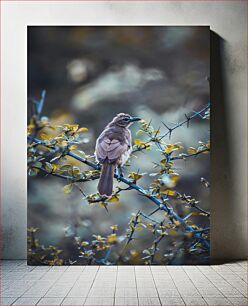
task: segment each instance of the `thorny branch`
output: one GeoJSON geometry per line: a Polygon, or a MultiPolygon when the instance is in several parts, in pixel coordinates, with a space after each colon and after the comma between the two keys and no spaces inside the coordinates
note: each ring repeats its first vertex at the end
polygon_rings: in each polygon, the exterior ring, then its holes
{"type": "MultiPolygon", "coordinates": [[[[178,221],[179,222],[184,226],[186,230],[190,231],[194,231],[191,227],[187,225],[184,219],[174,212],[174,210],[166,205],[164,203],[144,189],[129,179],[128,179],[123,176],[118,175],[120,174],[115,173],[114,176],[117,180],[122,182],[129,186],[131,188],[137,191],[144,196],[151,200],[154,204],[158,206],[159,209],[165,211],[168,215],[170,217],[174,220],[178,221]]],[[[83,158],[76,154],[70,151],[67,154],[67,155],[89,166],[95,170],[99,170],[101,169],[100,165],[83,158]]],[[[40,167],[40,170],[44,171],[55,176],[65,179],[75,181],[71,177],[55,174],[57,173],[49,173],[44,169],[40,167]]],[[[40,140],[33,138],[33,141],[43,145],[45,145],[45,143],[40,140]]],[[[86,181],[88,180],[82,179],[78,179],[80,180],[75,180],[77,182],[81,182],[86,181]]],[[[97,178],[99,177],[95,177],[95,179],[97,178]]]]}

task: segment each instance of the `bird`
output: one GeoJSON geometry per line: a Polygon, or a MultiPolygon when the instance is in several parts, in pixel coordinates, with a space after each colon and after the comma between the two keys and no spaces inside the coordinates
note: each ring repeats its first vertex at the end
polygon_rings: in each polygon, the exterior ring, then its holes
{"type": "Polygon", "coordinates": [[[123,113],[119,113],[107,125],[99,136],[96,141],[95,154],[96,161],[101,165],[101,171],[98,186],[97,188],[100,195],[104,195],[108,197],[112,195],[113,189],[113,182],[114,174],[117,169],[119,170],[119,174],[122,175],[122,167],[127,161],[131,153],[132,149],[132,138],[131,133],[129,127],[133,122],[142,120],[138,117],[132,117],[131,115],[123,113]]]}

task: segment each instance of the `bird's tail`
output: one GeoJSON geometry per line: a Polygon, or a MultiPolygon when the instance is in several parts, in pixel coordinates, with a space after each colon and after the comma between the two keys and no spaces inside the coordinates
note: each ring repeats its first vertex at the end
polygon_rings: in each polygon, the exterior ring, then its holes
{"type": "Polygon", "coordinates": [[[98,185],[98,190],[101,195],[105,195],[109,196],[112,194],[113,190],[113,181],[115,165],[114,163],[109,164],[107,160],[102,164],[102,166],[101,173],[98,185]]]}

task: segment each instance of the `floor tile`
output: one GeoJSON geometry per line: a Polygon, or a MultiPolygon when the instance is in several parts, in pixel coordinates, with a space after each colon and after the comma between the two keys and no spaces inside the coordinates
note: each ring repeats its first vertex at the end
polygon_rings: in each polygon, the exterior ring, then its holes
{"type": "Polygon", "coordinates": [[[109,306],[114,305],[114,298],[87,298],[84,305],[91,306],[100,306],[104,305],[109,306]]]}
{"type": "Polygon", "coordinates": [[[69,292],[67,296],[70,297],[87,297],[88,294],[90,290],[90,286],[86,286],[88,285],[84,286],[73,286],[71,290],[69,292]]]}
{"type": "Polygon", "coordinates": [[[115,288],[113,287],[108,287],[104,288],[92,288],[89,293],[88,296],[89,297],[100,297],[98,298],[102,297],[109,298],[114,297],[115,288]]]}
{"type": "Polygon", "coordinates": [[[22,295],[25,297],[43,297],[47,292],[51,286],[50,284],[45,284],[43,283],[39,284],[39,283],[35,285],[28,290],[22,295]]]}
{"type": "Polygon", "coordinates": [[[22,305],[27,306],[36,305],[40,299],[41,298],[33,298],[35,297],[29,298],[22,298],[22,297],[18,299],[11,305],[19,305],[17,306],[22,305]]]}
{"type": "Polygon", "coordinates": [[[222,297],[224,298],[204,298],[208,305],[211,306],[219,306],[224,305],[222,306],[232,305],[230,301],[226,298],[222,297]]]}
{"type": "Polygon", "coordinates": [[[177,289],[173,289],[161,288],[157,288],[159,296],[160,297],[180,297],[180,295],[177,289]]]}
{"type": "Polygon", "coordinates": [[[247,306],[248,305],[248,301],[247,298],[228,298],[229,301],[234,305],[243,306],[243,305],[247,306]]]}
{"type": "Polygon", "coordinates": [[[63,298],[42,298],[37,305],[51,306],[53,305],[57,306],[61,304],[63,300],[63,298]]]}
{"type": "Polygon", "coordinates": [[[138,305],[138,298],[130,298],[116,297],[115,300],[115,305],[122,306],[127,306],[125,305],[130,306],[128,305],[133,306],[138,305]]]}
{"type": "Polygon", "coordinates": [[[118,287],[120,288],[116,288],[115,295],[115,297],[124,297],[128,298],[137,297],[137,289],[135,288],[126,288],[118,287]]]}
{"type": "Polygon", "coordinates": [[[83,271],[85,267],[83,266],[71,266],[65,271],[68,272],[82,272],[83,271]]]}
{"type": "Polygon", "coordinates": [[[138,297],[157,297],[158,295],[158,293],[155,287],[149,288],[145,288],[139,287],[137,288],[138,290],[138,297]]]}
{"type": "Polygon", "coordinates": [[[231,286],[229,284],[229,286],[222,288],[218,286],[219,291],[226,297],[243,297],[242,293],[237,290],[231,286]]]}
{"type": "Polygon", "coordinates": [[[17,298],[23,295],[27,289],[14,289],[10,288],[5,290],[1,293],[2,298],[3,297],[15,297],[17,298]]]}
{"type": "Polygon", "coordinates": [[[65,297],[68,293],[70,290],[72,286],[70,285],[71,286],[65,285],[54,285],[53,287],[49,289],[47,293],[46,292],[45,297],[54,297],[52,298],[61,297],[65,297]]]}
{"type": "Polygon", "coordinates": [[[223,296],[223,294],[218,290],[214,287],[210,286],[211,287],[199,287],[197,288],[201,296],[205,297],[214,298],[222,298],[223,296]]]}
{"type": "Polygon", "coordinates": [[[207,305],[207,304],[204,299],[200,297],[201,298],[197,297],[183,297],[183,299],[186,305],[199,306],[207,305]]]}
{"type": "Polygon", "coordinates": [[[124,288],[122,287],[129,288],[136,288],[136,283],[134,282],[126,282],[122,281],[124,282],[117,282],[116,285],[117,288],[124,288]]]}
{"type": "Polygon", "coordinates": [[[62,303],[61,305],[64,305],[73,306],[71,305],[75,306],[73,305],[83,306],[84,304],[86,299],[84,298],[65,298],[62,303]]]}
{"type": "Polygon", "coordinates": [[[184,301],[180,298],[171,298],[163,297],[165,298],[160,298],[161,304],[163,306],[181,305],[179,306],[184,305],[185,305],[184,301]]]}
{"type": "Polygon", "coordinates": [[[160,306],[161,304],[159,299],[157,298],[140,298],[138,299],[139,301],[139,306],[160,306]]]}
{"type": "Polygon", "coordinates": [[[6,297],[1,297],[0,301],[1,301],[0,305],[3,306],[13,305],[11,304],[14,303],[17,298],[13,297],[14,298],[6,297]]]}

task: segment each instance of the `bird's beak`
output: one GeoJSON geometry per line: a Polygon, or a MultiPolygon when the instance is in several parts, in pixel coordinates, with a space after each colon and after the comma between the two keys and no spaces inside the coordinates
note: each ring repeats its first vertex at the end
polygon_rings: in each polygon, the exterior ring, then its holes
{"type": "Polygon", "coordinates": [[[133,117],[129,119],[130,122],[139,121],[142,119],[138,117],[133,117]]]}

